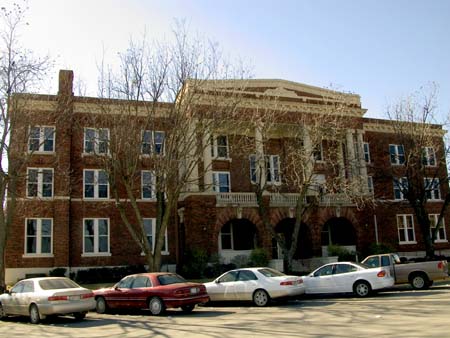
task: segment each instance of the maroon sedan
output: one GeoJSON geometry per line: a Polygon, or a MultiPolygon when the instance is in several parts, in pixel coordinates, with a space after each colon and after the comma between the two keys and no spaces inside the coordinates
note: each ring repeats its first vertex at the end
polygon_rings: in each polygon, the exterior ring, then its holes
{"type": "Polygon", "coordinates": [[[104,313],[109,309],[141,309],[148,308],[152,315],[158,315],[164,312],[166,308],[176,308],[180,307],[183,311],[188,312],[192,311],[196,304],[209,302],[209,297],[203,284],[188,282],[175,273],[158,272],[156,273],[145,273],[126,276],[111,288],[98,289],[94,291],[96,302],[96,309],[98,313],[104,313]]]}

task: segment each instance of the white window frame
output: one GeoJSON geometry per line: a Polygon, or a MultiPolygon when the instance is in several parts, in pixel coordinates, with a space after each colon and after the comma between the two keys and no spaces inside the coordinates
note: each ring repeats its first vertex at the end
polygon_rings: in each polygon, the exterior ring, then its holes
{"type": "Polygon", "coordinates": [[[256,184],[257,182],[257,175],[258,171],[257,166],[257,156],[255,155],[250,155],[249,158],[250,176],[250,181],[252,184],[256,184]]]}
{"type": "MultiPolygon", "coordinates": [[[[29,153],[36,153],[51,154],[55,152],[55,139],[56,135],[55,130],[55,126],[45,125],[41,125],[43,126],[30,126],[29,129],[28,150],[29,153]],[[34,150],[35,149],[30,149],[31,147],[31,140],[32,140],[31,136],[31,132],[32,128],[39,128],[39,132],[38,149],[34,150]],[[52,150],[45,150],[45,141],[50,139],[46,137],[45,133],[46,129],[51,129],[53,130],[51,134],[52,136],[52,150]]],[[[33,138],[34,141],[37,138],[33,138]]]]}
{"type": "Polygon", "coordinates": [[[227,160],[231,159],[230,158],[229,153],[229,143],[228,136],[226,135],[214,135],[212,138],[212,157],[216,159],[227,160]],[[225,146],[221,145],[219,146],[218,138],[224,138],[225,142],[225,146]],[[225,156],[219,156],[219,148],[224,149],[226,153],[225,156]]]}
{"type": "MultiPolygon", "coordinates": [[[[109,183],[108,176],[107,179],[106,183],[107,189],[107,196],[105,197],[99,197],[99,184],[98,180],[99,174],[100,172],[104,172],[104,170],[98,169],[84,169],[83,172],[83,199],[90,200],[96,200],[94,199],[104,200],[109,199],[110,191],[109,187],[109,183]],[[93,184],[94,190],[94,196],[92,197],[86,197],[86,172],[92,172],[90,171],[94,172],[94,180],[93,184]]],[[[107,175],[106,171],[105,173],[106,177],[107,175]]]]}
{"type": "Polygon", "coordinates": [[[440,183],[439,179],[437,178],[433,178],[435,179],[428,177],[424,178],[424,186],[427,197],[428,200],[432,201],[436,201],[441,200],[440,183]]]}
{"type": "Polygon", "coordinates": [[[374,194],[374,188],[373,177],[371,176],[367,176],[367,182],[368,190],[369,194],[374,194]]]}
{"type": "Polygon", "coordinates": [[[141,198],[144,200],[154,200],[156,199],[155,180],[155,175],[154,171],[148,170],[142,170],[141,173],[141,198]],[[150,185],[149,183],[151,193],[151,197],[145,197],[144,194],[144,187],[145,187],[149,184],[144,184],[144,175],[148,173],[149,175],[150,173],[150,185]]]}
{"type": "Polygon", "coordinates": [[[414,219],[412,214],[398,214],[397,216],[396,214],[397,225],[399,244],[416,244],[415,232],[414,225],[414,219]],[[400,235],[402,231],[405,239],[404,241],[401,241],[401,237],[400,235]],[[412,230],[412,239],[408,238],[410,237],[408,231],[408,230],[412,230]],[[409,222],[407,221],[409,218],[409,222]],[[409,227],[407,226],[410,225],[409,227]]]}
{"type": "Polygon", "coordinates": [[[234,228],[232,224],[229,224],[230,228],[230,232],[228,233],[224,233],[222,232],[223,226],[222,227],[220,230],[219,235],[219,247],[220,251],[233,251],[234,249],[234,239],[233,228],[234,228]],[[222,237],[223,235],[230,236],[230,244],[231,248],[226,248],[224,249],[222,245],[222,237]]]}
{"type": "Polygon", "coordinates": [[[111,235],[110,218],[83,218],[83,223],[82,225],[83,229],[83,233],[82,242],[83,250],[82,257],[93,256],[111,256],[111,252],[110,241],[111,235]],[[91,220],[94,222],[94,244],[92,252],[86,252],[85,242],[86,232],[86,226],[85,228],[86,221],[88,221],[91,220]],[[106,219],[108,232],[107,237],[107,251],[103,252],[99,252],[99,241],[100,237],[99,232],[99,220],[105,221],[106,219]]]}
{"type": "Polygon", "coordinates": [[[35,218],[31,217],[25,219],[25,225],[24,248],[24,257],[53,257],[53,228],[54,230],[53,222],[53,218],[35,218]],[[42,222],[45,220],[50,220],[51,227],[51,231],[50,236],[42,236],[42,222]],[[27,252],[27,242],[30,237],[36,237],[36,252],[33,253],[27,252]],[[28,235],[28,220],[36,220],[36,236],[32,236],[28,235]],[[43,237],[50,237],[50,253],[42,253],[42,241],[43,237]]]}
{"type": "Polygon", "coordinates": [[[217,193],[227,193],[231,192],[231,187],[230,172],[228,171],[215,171],[213,172],[212,173],[213,191],[217,193]],[[228,191],[224,192],[221,192],[220,189],[220,181],[219,176],[222,175],[227,175],[228,177],[228,191]]]}
{"type": "Polygon", "coordinates": [[[389,151],[390,161],[391,165],[404,165],[406,158],[405,154],[404,147],[403,145],[393,144],[389,144],[389,151]],[[402,157],[400,155],[399,149],[401,148],[403,152],[402,157]],[[393,151],[395,152],[391,152],[391,149],[395,150],[393,151]],[[403,160],[400,159],[403,158],[403,160]],[[394,155],[394,159],[393,157],[394,155]]]}
{"type": "Polygon", "coordinates": [[[83,154],[90,155],[94,154],[99,155],[109,155],[109,150],[110,132],[108,128],[94,128],[86,127],[84,128],[83,141],[83,154]],[[93,140],[88,140],[87,137],[87,131],[90,130],[94,132],[94,136],[93,140]],[[87,147],[88,142],[93,142],[93,150],[91,151],[88,150],[87,147]],[[104,131],[106,131],[106,136],[107,134],[106,140],[100,138],[100,133],[104,131]],[[105,143],[107,144],[103,146],[107,148],[106,149],[101,151],[101,144],[105,143]]]}
{"type": "Polygon", "coordinates": [[[393,180],[393,184],[394,200],[399,200],[397,201],[404,200],[405,200],[405,197],[403,193],[402,188],[403,185],[407,185],[408,187],[408,182],[407,177],[402,177],[400,178],[394,178],[393,180]],[[399,195],[400,195],[398,199],[396,196],[396,191],[398,191],[399,195]],[[397,183],[396,185],[396,181],[399,181],[400,183],[400,187],[397,183]]]}
{"type": "Polygon", "coordinates": [[[266,155],[265,157],[266,171],[266,183],[269,184],[275,185],[279,185],[281,184],[281,180],[280,159],[279,155],[266,155]],[[270,180],[268,179],[269,173],[271,178],[273,178],[277,177],[277,179],[272,179],[270,180]],[[274,163],[274,159],[277,159],[277,164],[275,167],[274,163]]]}
{"type": "MultiPolygon", "coordinates": [[[[435,243],[444,243],[448,242],[445,227],[445,220],[443,217],[442,221],[442,225],[439,228],[438,232],[436,234],[436,238],[434,242],[435,243]],[[443,237],[442,239],[441,233],[442,231],[443,237]]],[[[436,229],[437,222],[439,218],[439,214],[429,214],[430,224],[430,236],[432,235],[432,231],[435,227],[436,229]]]]}
{"type": "Polygon", "coordinates": [[[437,166],[436,155],[433,147],[424,147],[423,150],[423,157],[422,159],[425,166],[433,167],[437,166]]]}
{"type": "Polygon", "coordinates": [[[364,158],[367,164],[370,164],[371,162],[370,147],[368,142],[363,142],[363,150],[364,158]]]}
{"type": "MultiPolygon", "coordinates": [[[[152,249],[152,253],[156,252],[155,251],[155,243],[154,239],[156,235],[156,218],[143,218],[143,222],[147,221],[151,221],[151,226],[152,230],[151,237],[152,249]]],[[[166,227],[164,238],[164,245],[161,252],[162,255],[169,255],[170,253],[168,249],[169,248],[168,243],[168,234],[167,229],[166,227]]],[[[146,237],[148,241],[149,234],[146,229],[144,224],[144,228],[146,231],[146,237]]]]}
{"type": "Polygon", "coordinates": [[[166,138],[165,131],[161,131],[155,130],[157,131],[149,130],[142,130],[141,133],[141,140],[142,138],[141,147],[141,152],[142,156],[163,155],[165,154],[165,140],[166,138]],[[156,142],[157,135],[161,135],[162,133],[163,137],[163,138],[162,142],[156,142]],[[150,138],[150,142],[144,142],[145,140],[145,136],[148,132],[150,138]],[[144,145],[146,145],[149,149],[149,151],[144,151],[144,145]],[[161,150],[158,152],[156,151],[157,147],[157,145],[159,145],[161,150]]]}
{"type": "Polygon", "coordinates": [[[317,162],[324,162],[323,146],[323,142],[321,140],[320,144],[319,144],[314,147],[313,148],[313,153],[312,153],[314,161],[317,162]]]}
{"type": "Polygon", "coordinates": [[[26,194],[27,198],[52,199],[54,195],[54,169],[52,168],[42,168],[30,167],[28,168],[27,169],[27,177],[26,194]],[[44,184],[43,178],[44,174],[44,170],[47,171],[51,171],[52,176],[52,180],[51,183],[46,182],[45,184],[51,184],[51,196],[42,196],[44,184]],[[37,183],[36,181],[37,187],[36,192],[37,192],[36,196],[31,196],[30,193],[29,185],[31,184],[29,180],[31,170],[36,171],[37,171],[37,183]]]}

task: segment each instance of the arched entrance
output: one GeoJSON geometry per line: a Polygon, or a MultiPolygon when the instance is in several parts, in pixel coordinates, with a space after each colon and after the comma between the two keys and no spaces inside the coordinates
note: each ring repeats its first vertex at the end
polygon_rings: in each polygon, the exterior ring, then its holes
{"type": "Polygon", "coordinates": [[[232,219],[223,225],[219,233],[218,243],[219,249],[219,253],[226,263],[230,262],[233,257],[240,255],[250,255],[251,251],[257,247],[257,232],[255,224],[247,219],[232,219]]]}
{"type": "MultiPolygon", "coordinates": [[[[296,259],[302,259],[311,258],[313,255],[311,233],[307,224],[301,223],[297,241],[297,248],[293,258],[296,259]]],[[[286,240],[286,244],[289,249],[292,243],[292,234],[294,229],[295,223],[295,219],[291,218],[287,218],[282,220],[276,225],[275,230],[278,233],[283,233],[286,240]]],[[[273,251],[272,252],[273,258],[283,259],[282,252],[281,248],[274,239],[273,251]]]]}
{"type": "Polygon", "coordinates": [[[328,220],[324,225],[322,229],[322,234],[321,238],[322,246],[322,252],[323,256],[327,256],[327,249],[329,245],[339,245],[343,247],[352,252],[356,251],[356,235],[355,230],[351,222],[347,218],[343,217],[335,217],[328,220]]]}

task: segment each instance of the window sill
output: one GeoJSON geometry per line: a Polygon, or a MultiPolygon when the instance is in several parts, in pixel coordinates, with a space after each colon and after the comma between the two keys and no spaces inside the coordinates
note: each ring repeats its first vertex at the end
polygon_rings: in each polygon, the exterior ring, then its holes
{"type": "Polygon", "coordinates": [[[52,254],[25,254],[21,256],[23,257],[21,258],[54,258],[54,255],[52,254]]]}
{"type": "MultiPolygon", "coordinates": [[[[169,253],[171,252],[166,251],[162,251],[161,254],[162,255],[166,256],[171,254],[169,253]]],[[[141,252],[141,256],[145,257],[143,256],[145,256],[145,253],[143,252],[141,252]]]]}
{"type": "Polygon", "coordinates": [[[100,202],[111,201],[111,199],[109,197],[105,198],[95,198],[97,197],[89,198],[85,197],[81,200],[85,201],[94,202],[100,202]]]}
{"type": "Polygon", "coordinates": [[[448,240],[444,239],[445,240],[435,240],[434,243],[448,243],[448,240]]]}
{"type": "Polygon", "coordinates": [[[25,197],[30,200],[39,200],[50,201],[54,199],[53,195],[52,197],[46,197],[30,196],[25,197]]]}
{"type": "Polygon", "coordinates": [[[92,157],[99,156],[97,157],[104,156],[111,156],[111,154],[109,153],[94,153],[96,152],[88,153],[84,152],[80,155],[83,157],[92,157]]]}
{"type": "Polygon", "coordinates": [[[80,256],[83,257],[109,257],[113,255],[110,253],[84,253],[80,256]]]}
{"type": "Polygon", "coordinates": [[[56,155],[56,152],[54,151],[28,151],[27,154],[32,155],[56,155]]]}
{"type": "Polygon", "coordinates": [[[399,242],[399,245],[413,245],[418,243],[415,241],[409,241],[407,242],[399,242]]]}

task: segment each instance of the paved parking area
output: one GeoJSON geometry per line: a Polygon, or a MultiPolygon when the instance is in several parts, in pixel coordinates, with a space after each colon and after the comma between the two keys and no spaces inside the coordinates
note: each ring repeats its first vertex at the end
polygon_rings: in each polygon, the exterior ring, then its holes
{"type": "Polygon", "coordinates": [[[99,338],[104,337],[218,337],[222,338],[233,337],[400,337],[408,338],[419,337],[450,337],[449,313],[450,309],[450,285],[444,284],[425,291],[404,290],[384,292],[370,298],[360,299],[349,297],[331,297],[323,298],[311,297],[274,305],[264,308],[258,308],[243,304],[198,307],[189,315],[177,310],[169,310],[165,316],[157,317],[150,316],[144,311],[133,313],[110,314],[102,315],[90,312],[84,321],[78,322],[68,317],[52,318],[39,325],[30,325],[27,318],[9,318],[0,323],[0,337],[10,338],[85,337],[99,338]]]}

